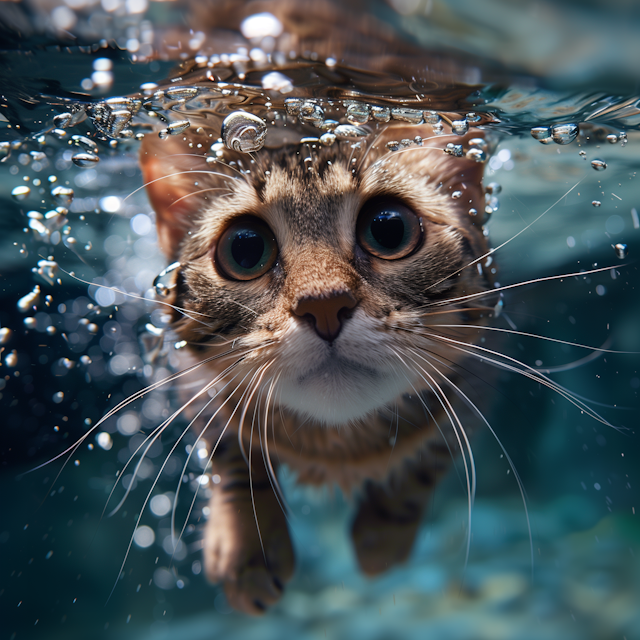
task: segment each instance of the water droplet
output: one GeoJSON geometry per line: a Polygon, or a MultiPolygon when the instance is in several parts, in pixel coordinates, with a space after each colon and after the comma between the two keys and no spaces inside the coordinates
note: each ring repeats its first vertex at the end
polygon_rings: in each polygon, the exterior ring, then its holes
{"type": "Polygon", "coordinates": [[[465,154],[467,159],[472,160],[476,162],[483,163],[487,160],[486,153],[483,149],[475,148],[477,147],[472,147],[465,154]]]}
{"type": "Polygon", "coordinates": [[[462,197],[462,191],[457,190],[452,192],[451,197],[454,199],[458,199],[462,197]]]}
{"type": "Polygon", "coordinates": [[[85,136],[77,135],[72,135],[71,141],[76,145],[81,147],[87,151],[93,153],[98,153],[98,146],[94,141],[90,139],[85,136]]]}
{"type": "Polygon", "coordinates": [[[573,123],[568,123],[564,124],[554,125],[551,129],[551,135],[554,142],[561,145],[565,145],[573,142],[579,133],[579,129],[577,125],[573,123]]]}
{"type": "Polygon", "coordinates": [[[52,400],[57,404],[60,404],[64,399],[64,392],[60,391],[54,393],[52,400]]]}
{"type": "Polygon", "coordinates": [[[586,160],[586,151],[582,150],[579,151],[579,156],[586,160]]]}
{"type": "Polygon", "coordinates": [[[64,128],[69,124],[72,118],[72,113],[63,113],[56,115],[53,119],[53,123],[56,127],[60,127],[64,128]]]}
{"type": "Polygon", "coordinates": [[[173,122],[167,126],[166,130],[169,135],[177,135],[183,132],[192,125],[190,121],[186,120],[179,121],[173,122]]]}
{"type": "Polygon", "coordinates": [[[610,134],[606,136],[606,138],[607,142],[611,144],[616,144],[618,141],[618,136],[615,134],[610,134]]]}
{"type": "Polygon", "coordinates": [[[264,75],[261,80],[262,86],[266,91],[277,91],[283,94],[290,93],[293,89],[293,85],[291,79],[279,72],[274,71],[264,75]]]}
{"type": "Polygon", "coordinates": [[[177,350],[181,349],[187,346],[187,341],[183,340],[181,341],[179,341],[174,344],[174,348],[177,350]]]}
{"type": "Polygon", "coordinates": [[[318,127],[324,121],[324,111],[321,106],[311,101],[307,101],[300,105],[298,116],[301,121],[311,124],[318,127]]]}
{"type": "Polygon", "coordinates": [[[298,116],[300,112],[301,105],[305,102],[299,98],[289,98],[284,101],[286,111],[288,115],[293,116],[298,116]]]}
{"type": "Polygon", "coordinates": [[[369,104],[358,102],[347,103],[346,117],[349,123],[354,125],[365,124],[368,122],[371,114],[371,108],[369,104]]]}
{"type": "Polygon", "coordinates": [[[57,332],[57,328],[55,326],[51,325],[46,328],[47,335],[53,335],[57,332]]]}
{"type": "Polygon", "coordinates": [[[470,112],[465,115],[467,121],[468,121],[473,123],[481,121],[481,117],[474,112],[470,112]]]}
{"type": "Polygon", "coordinates": [[[477,147],[481,149],[486,149],[487,147],[487,143],[484,138],[478,138],[480,137],[476,138],[472,138],[469,142],[469,145],[477,147]]]}
{"type": "Polygon", "coordinates": [[[169,133],[167,129],[163,129],[158,132],[159,139],[167,139],[169,135],[169,133]]]}
{"type": "Polygon", "coordinates": [[[465,118],[460,120],[456,120],[452,121],[451,125],[453,133],[457,135],[465,135],[468,131],[469,127],[469,123],[465,118]]]}
{"type": "Polygon", "coordinates": [[[372,106],[371,109],[371,115],[376,121],[383,122],[388,122],[391,117],[390,107],[372,106]]]}
{"type": "Polygon", "coordinates": [[[37,325],[37,322],[35,318],[31,317],[27,317],[23,319],[24,326],[28,329],[35,329],[37,325]]]}
{"type": "Polygon", "coordinates": [[[414,109],[401,107],[391,109],[391,116],[393,119],[411,123],[412,124],[421,124],[423,121],[423,116],[421,111],[414,109]]]}
{"type": "Polygon", "coordinates": [[[489,193],[493,195],[497,195],[502,192],[502,187],[499,183],[495,182],[492,182],[487,185],[485,189],[487,193],[489,193]]]}
{"type": "Polygon", "coordinates": [[[228,115],[223,121],[222,130],[222,138],[227,148],[244,153],[248,153],[258,151],[264,146],[267,132],[267,125],[261,118],[243,111],[238,111],[228,115]]]}
{"type": "Polygon", "coordinates": [[[12,336],[12,330],[6,327],[2,327],[4,328],[0,328],[0,345],[4,345],[5,344],[10,340],[12,336]]]}
{"type": "Polygon", "coordinates": [[[112,448],[113,442],[111,436],[108,432],[99,432],[96,436],[96,440],[98,445],[103,449],[108,451],[112,448]]]}
{"type": "Polygon", "coordinates": [[[628,245],[623,243],[618,243],[614,245],[612,245],[615,251],[618,258],[620,259],[624,259],[627,257],[628,253],[628,245]]]}
{"type": "Polygon", "coordinates": [[[423,112],[423,117],[425,122],[429,124],[433,125],[437,124],[441,122],[441,116],[435,111],[429,110],[423,112]]]}
{"type": "Polygon", "coordinates": [[[601,205],[601,201],[597,200],[593,200],[591,204],[595,207],[600,207],[601,205]]]}
{"type": "Polygon", "coordinates": [[[537,126],[539,127],[533,127],[530,132],[532,137],[537,140],[544,144],[548,144],[553,141],[551,130],[550,127],[537,126]]]}
{"type": "Polygon", "coordinates": [[[17,307],[20,312],[25,313],[33,308],[37,307],[39,303],[40,297],[40,288],[37,284],[32,291],[18,300],[17,307]]]}
{"type": "Polygon", "coordinates": [[[51,190],[51,194],[58,203],[63,206],[68,207],[71,203],[74,197],[74,190],[68,187],[58,186],[51,190]]]}
{"type": "Polygon", "coordinates": [[[56,279],[58,270],[58,266],[57,262],[53,261],[45,260],[40,260],[37,264],[37,274],[47,281],[50,285],[54,284],[56,279]]]}
{"type": "Polygon", "coordinates": [[[336,136],[333,132],[328,132],[319,137],[319,142],[325,146],[331,146],[336,140],[336,136]]]}
{"type": "Polygon", "coordinates": [[[87,329],[91,334],[95,334],[97,333],[99,329],[98,325],[94,323],[91,323],[87,325],[87,329]]]}
{"type": "Polygon", "coordinates": [[[164,95],[170,100],[189,100],[196,97],[199,93],[199,89],[195,87],[174,87],[166,90],[164,95]]]}
{"type": "Polygon", "coordinates": [[[71,159],[76,166],[83,168],[85,168],[93,166],[99,162],[99,157],[95,155],[87,153],[79,153],[74,155],[71,159]]]}
{"type": "Polygon", "coordinates": [[[88,355],[84,355],[80,357],[80,362],[85,366],[87,366],[92,363],[92,362],[91,358],[88,355]]]}
{"type": "Polygon", "coordinates": [[[20,201],[24,200],[29,196],[30,192],[30,187],[26,186],[18,186],[12,190],[11,194],[15,200],[20,201]]]}
{"type": "Polygon", "coordinates": [[[469,215],[474,217],[478,215],[478,213],[477,209],[473,208],[470,208],[468,212],[469,215]]]}
{"type": "Polygon", "coordinates": [[[18,363],[18,355],[16,350],[12,350],[5,358],[4,362],[7,367],[12,368],[16,367],[18,363]]]}
{"type": "Polygon", "coordinates": [[[445,146],[444,152],[455,157],[463,157],[463,147],[459,144],[447,143],[446,148],[445,146]]]}
{"type": "Polygon", "coordinates": [[[351,139],[366,136],[370,133],[368,130],[363,128],[352,125],[347,124],[345,125],[338,125],[333,131],[337,138],[342,139],[351,139]]]}
{"type": "Polygon", "coordinates": [[[177,284],[177,279],[180,267],[181,266],[179,262],[174,262],[161,271],[155,279],[153,285],[157,295],[164,297],[168,297],[177,284]]]}
{"type": "Polygon", "coordinates": [[[600,159],[595,159],[591,161],[591,166],[597,171],[601,171],[606,170],[607,166],[606,162],[600,159]]]}

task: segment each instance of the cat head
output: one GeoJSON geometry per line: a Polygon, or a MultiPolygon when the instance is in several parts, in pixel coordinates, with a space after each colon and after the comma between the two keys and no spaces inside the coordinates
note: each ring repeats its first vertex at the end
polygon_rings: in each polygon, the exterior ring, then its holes
{"type": "Polygon", "coordinates": [[[442,153],[447,142],[464,143],[483,134],[477,130],[461,136],[435,136],[429,126],[392,125],[378,133],[374,141],[354,148],[350,142],[315,148],[303,144],[262,151],[253,156],[228,151],[223,161],[208,162],[198,148],[209,148],[197,139],[144,140],[140,158],[150,199],[156,212],[159,242],[169,258],[182,265],[173,303],[187,312],[176,318],[175,328],[192,350],[206,356],[209,349],[232,344],[243,356],[243,364],[272,382],[279,405],[319,424],[340,425],[357,421],[392,402],[398,395],[427,387],[428,369],[460,360],[460,346],[473,340],[478,330],[444,329],[435,325],[452,325],[487,312],[480,300],[465,298],[491,288],[491,277],[476,263],[488,250],[480,219],[468,211],[483,212],[482,164],[442,153]],[[389,152],[387,142],[421,135],[424,143],[389,152]]]}

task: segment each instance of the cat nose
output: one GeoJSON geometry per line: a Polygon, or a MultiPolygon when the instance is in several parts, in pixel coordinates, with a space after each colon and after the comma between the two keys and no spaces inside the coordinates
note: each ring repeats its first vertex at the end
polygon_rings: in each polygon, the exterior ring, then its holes
{"type": "Polygon", "coordinates": [[[345,318],[347,313],[357,305],[357,301],[349,291],[342,291],[318,296],[308,296],[300,299],[292,309],[293,313],[300,317],[307,317],[313,322],[316,333],[323,339],[330,343],[334,341],[340,333],[342,322],[345,318]]]}

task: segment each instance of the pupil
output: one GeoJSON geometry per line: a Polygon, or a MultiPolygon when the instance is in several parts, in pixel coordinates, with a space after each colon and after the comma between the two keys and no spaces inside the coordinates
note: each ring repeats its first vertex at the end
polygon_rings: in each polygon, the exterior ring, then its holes
{"type": "Polygon", "coordinates": [[[378,244],[387,249],[393,249],[398,247],[404,238],[405,226],[401,216],[398,212],[390,211],[386,211],[378,214],[373,219],[371,225],[371,234],[378,244]]]}
{"type": "Polygon", "coordinates": [[[258,265],[264,253],[265,246],[264,239],[258,234],[250,230],[245,230],[237,233],[231,244],[231,254],[236,263],[244,269],[251,269],[258,265]]]}

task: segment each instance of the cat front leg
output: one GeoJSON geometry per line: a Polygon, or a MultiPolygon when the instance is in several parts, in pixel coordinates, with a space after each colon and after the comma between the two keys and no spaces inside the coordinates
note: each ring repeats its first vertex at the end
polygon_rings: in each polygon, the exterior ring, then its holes
{"type": "Polygon", "coordinates": [[[448,466],[441,456],[408,465],[385,482],[366,481],[358,510],[352,525],[351,533],[357,558],[362,571],[369,576],[375,576],[408,559],[425,511],[436,485],[448,466]]]}
{"type": "Polygon", "coordinates": [[[220,483],[215,486],[209,503],[210,513],[205,530],[204,547],[204,562],[207,579],[214,583],[222,583],[229,604],[237,610],[254,615],[261,614],[281,597],[285,583],[291,578],[295,565],[293,550],[284,514],[275,496],[260,452],[253,456],[251,475],[235,438],[229,438],[216,453],[212,473],[220,476],[220,483]]]}

